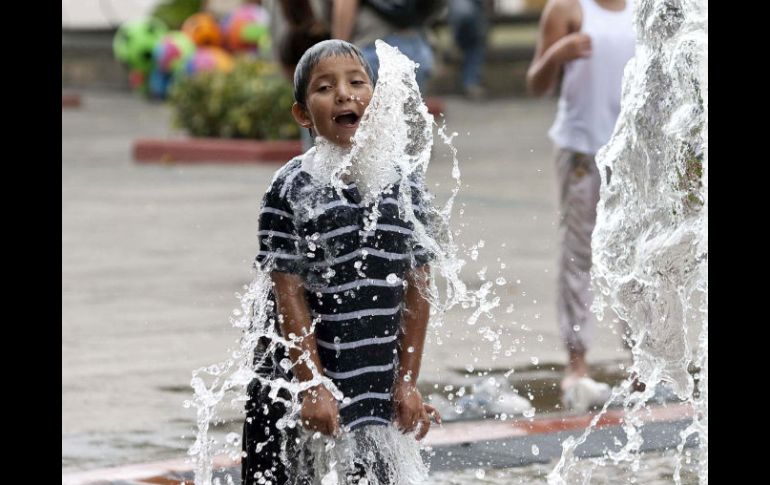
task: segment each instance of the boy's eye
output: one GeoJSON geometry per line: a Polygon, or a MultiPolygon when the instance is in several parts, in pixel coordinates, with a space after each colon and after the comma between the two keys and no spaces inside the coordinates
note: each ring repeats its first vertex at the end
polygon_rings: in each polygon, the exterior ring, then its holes
{"type": "Polygon", "coordinates": [[[366,83],[362,80],[356,80],[352,81],[352,84],[364,84],[366,83]]]}
{"type": "Polygon", "coordinates": [[[324,91],[331,88],[331,86],[329,85],[321,85],[323,86],[319,86],[318,91],[324,91]]]}

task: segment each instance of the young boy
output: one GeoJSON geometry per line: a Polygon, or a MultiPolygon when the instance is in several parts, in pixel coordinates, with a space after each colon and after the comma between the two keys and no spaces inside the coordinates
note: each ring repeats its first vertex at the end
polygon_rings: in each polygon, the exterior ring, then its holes
{"type": "MultiPolygon", "coordinates": [[[[301,384],[325,375],[345,397],[339,401],[323,383],[301,392],[300,426],[333,438],[370,427],[395,425],[404,433],[415,432],[418,441],[429,431],[431,414],[440,420],[432,407],[424,403],[416,386],[429,314],[429,303],[424,296],[430,272],[426,252],[414,241],[413,224],[405,220],[399,198],[400,182],[388,187],[373,204],[365,204],[354,180],[330,180],[319,167],[335,162],[327,158],[346,153],[373,93],[371,69],[358,49],[345,41],[331,40],[314,45],[302,57],[295,70],[293,114],[298,123],[319,138],[320,146],[291,161],[278,171],[265,196],[259,222],[260,249],[256,262],[269,274],[273,284],[271,299],[275,306],[275,321],[283,337],[294,342],[287,353],[292,365],[290,376],[301,384]],[[373,213],[377,224],[371,227],[373,213]]],[[[269,390],[256,386],[251,390],[244,430],[243,484],[249,485],[267,477],[273,483],[312,483],[298,472],[305,453],[292,448],[296,436],[275,426],[287,409],[266,397],[269,390]],[[281,441],[286,452],[281,456],[281,441]]],[[[347,472],[347,484],[366,477],[370,483],[389,483],[388,463],[370,464],[347,472]]],[[[419,185],[410,178],[413,208],[418,213],[424,206],[419,185]]],[[[278,376],[286,361],[275,367],[271,375],[278,376]]],[[[280,362],[285,355],[276,355],[273,362],[280,362]]]]}

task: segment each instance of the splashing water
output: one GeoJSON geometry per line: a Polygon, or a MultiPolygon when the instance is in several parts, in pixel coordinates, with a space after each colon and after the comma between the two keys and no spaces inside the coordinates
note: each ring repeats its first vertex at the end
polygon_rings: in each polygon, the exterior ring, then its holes
{"type": "Polygon", "coordinates": [[[582,436],[565,440],[561,460],[547,478],[550,485],[589,483],[593,468],[611,461],[615,464],[626,462],[637,468],[642,441],[640,416],[657,383],[667,382],[680,398],[690,401],[696,410],[694,422],[681,435],[678,464],[673,479],[680,484],[681,455],[687,436],[696,435],[699,443],[700,484],[708,483],[708,406],[707,298],[708,282],[708,230],[707,9],[705,2],[686,0],[641,0],[635,4],[637,40],[636,57],[629,62],[625,71],[620,117],[611,140],[596,156],[602,179],[601,196],[593,239],[593,259],[592,276],[596,295],[594,310],[601,320],[608,306],[630,326],[634,360],[630,378],[615,391],[610,401],[622,401],[628,412],[624,427],[629,442],[619,451],[587,462],[594,465],[577,467],[574,453],[607,408],[607,404],[582,436]],[[645,392],[633,392],[633,375],[646,385],[645,392]],[[692,348],[688,334],[698,332],[696,349],[692,348]],[[690,372],[690,366],[696,369],[697,388],[690,372]]]}
{"type": "MultiPolygon", "coordinates": [[[[299,472],[326,485],[341,483],[352,466],[364,466],[370,485],[377,485],[378,467],[386,467],[385,473],[396,483],[423,483],[427,478],[427,467],[423,462],[414,435],[404,435],[393,426],[366,426],[333,438],[306,431],[299,426],[299,393],[320,384],[326,386],[341,403],[347,399],[331,380],[313,366],[307,354],[302,360],[312,370],[314,377],[311,381],[298,382],[264,372],[279,352],[298,347],[298,336],[283,337],[276,329],[270,275],[272,261],[256,266],[256,276],[240,297],[241,310],[230,322],[244,332],[238,349],[225,362],[194,371],[192,383],[196,395],[184,405],[197,408],[198,434],[188,453],[196,461],[195,484],[206,485],[212,484],[212,460],[215,455],[226,454],[234,459],[241,455],[239,440],[231,439],[219,444],[209,436],[210,425],[221,420],[223,408],[242,409],[248,398],[247,387],[256,383],[270,390],[269,399],[284,406],[286,411],[276,424],[282,439],[281,460],[299,456],[299,472]],[[288,441],[289,431],[299,431],[298,437],[288,441]],[[366,461],[376,448],[378,459],[366,461]]],[[[350,181],[355,182],[361,195],[360,205],[372,206],[371,214],[365,222],[364,235],[375,231],[381,208],[377,202],[382,194],[392,194],[390,186],[402,180],[420,180],[426,172],[432,150],[434,121],[423,102],[415,78],[416,64],[382,41],[376,41],[376,48],[380,63],[378,82],[349,149],[344,149],[319,137],[314,148],[303,157],[300,168],[312,178],[311,188],[293,196],[294,218],[301,220],[311,219],[322,209],[316,196],[319,187],[331,187],[339,193],[350,181]]],[[[465,262],[458,257],[459,249],[448,226],[454,201],[460,187],[460,171],[452,138],[457,134],[447,135],[443,127],[438,127],[438,134],[451,150],[453,161],[452,176],[456,183],[449,198],[440,209],[429,205],[420,208],[426,217],[417,217],[413,194],[429,199],[419,185],[403,183],[397,193],[400,218],[412,224],[415,240],[432,258],[432,275],[423,296],[430,302],[431,328],[441,328],[446,311],[458,305],[473,310],[466,323],[474,324],[479,317],[499,305],[492,282],[485,283],[476,291],[469,290],[458,275],[465,262]]],[[[312,254],[323,242],[317,233],[304,241],[312,254]]],[[[317,281],[305,282],[309,289],[328,283],[334,272],[330,270],[317,281]]],[[[402,284],[400,277],[388,274],[387,284],[402,284]]],[[[287,359],[280,359],[284,371],[295,365],[287,359]]],[[[365,277],[363,265],[356,265],[356,271],[365,277]]],[[[317,318],[312,321],[311,333],[319,322],[317,318]]],[[[258,450],[267,443],[259,443],[258,450]]]]}

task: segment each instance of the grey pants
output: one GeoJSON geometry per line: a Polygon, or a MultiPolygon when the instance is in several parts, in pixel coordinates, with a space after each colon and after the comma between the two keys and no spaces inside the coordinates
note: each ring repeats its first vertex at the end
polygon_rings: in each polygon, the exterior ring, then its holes
{"type": "Polygon", "coordinates": [[[561,251],[558,275],[557,314],[561,335],[566,346],[570,350],[585,352],[589,348],[595,325],[595,318],[590,309],[593,299],[591,288],[590,273],[592,257],[591,244],[591,235],[596,222],[596,208],[599,200],[600,176],[593,155],[586,155],[566,149],[557,149],[556,166],[560,196],[560,225],[559,232],[561,251]]]}

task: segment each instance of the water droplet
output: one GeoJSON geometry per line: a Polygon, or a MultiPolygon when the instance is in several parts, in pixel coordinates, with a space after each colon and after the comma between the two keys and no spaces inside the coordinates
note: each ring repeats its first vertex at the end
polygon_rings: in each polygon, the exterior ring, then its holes
{"type": "Polygon", "coordinates": [[[410,346],[407,348],[407,352],[412,353],[414,352],[414,347],[412,346],[410,346]]]}
{"type": "Polygon", "coordinates": [[[539,361],[540,360],[536,357],[531,357],[531,361],[533,365],[537,365],[539,361]]]}
{"type": "Polygon", "coordinates": [[[506,282],[505,278],[501,277],[498,277],[495,282],[496,282],[497,285],[502,285],[506,284],[506,282]]]}
{"type": "Polygon", "coordinates": [[[523,416],[527,418],[531,418],[534,417],[535,413],[535,408],[530,408],[523,411],[523,416]]]}
{"type": "Polygon", "coordinates": [[[225,441],[229,444],[233,445],[237,445],[240,443],[241,435],[238,433],[228,433],[226,436],[225,441]]]}
{"type": "Polygon", "coordinates": [[[578,332],[581,330],[581,329],[580,325],[574,325],[573,327],[573,331],[578,332]]]}
{"type": "Polygon", "coordinates": [[[389,284],[396,284],[399,280],[398,276],[396,274],[392,273],[391,273],[387,275],[386,280],[389,284]]]}
{"type": "Polygon", "coordinates": [[[485,470],[483,469],[478,469],[475,474],[476,478],[479,479],[483,479],[485,476],[485,470]]]}
{"type": "Polygon", "coordinates": [[[487,266],[484,266],[477,274],[480,280],[483,281],[487,278],[486,277],[487,266]]]}
{"type": "Polygon", "coordinates": [[[539,454],[539,449],[537,445],[533,444],[531,448],[532,453],[534,456],[538,456],[539,454]]]}

